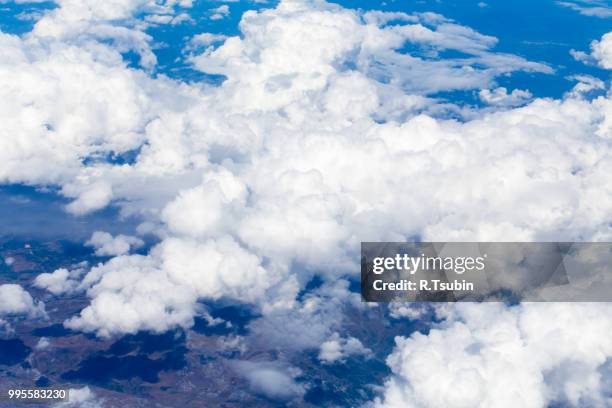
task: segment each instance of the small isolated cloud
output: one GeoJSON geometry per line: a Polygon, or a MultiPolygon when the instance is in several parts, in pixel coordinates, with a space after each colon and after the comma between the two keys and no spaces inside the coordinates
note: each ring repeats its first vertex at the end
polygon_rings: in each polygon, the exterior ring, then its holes
{"type": "Polygon", "coordinates": [[[594,59],[587,53],[586,52],[572,49],[569,52],[572,57],[577,61],[581,62],[588,65],[593,64],[595,63],[594,59]]]}
{"type": "Polygon", "coordinates": [[[586,16],[590,16],[602,18],[608,18],[612,17],[612,8],[609,4],[604,1],[592,0],[579,0],[577,1],[557,1],[557,4],[563,7],[569,8],[581,14],[586,16]]]}
{"type": "Polygon", "coordinates": [[[260,362],[244,361],[239,361],[234,363],[234,367],[238,373],[248,381],[250,389],[254,392],[265,396],[274,400],[287,401],[295,399],[299,399],[305,394],[305,387],[294,380],[301,372],[297,368],[283,366],[281,363],[264,361],[260,362]]]}
{"type": "Polygon", "coordinates": [[[95,231],[85,245],[95,248],[95,256],[117,256],[124,255],[130,252],[131,249],[138,248],[144,245],[144,242],[140,239],[136,237],[123,235],[121,234],[114,237],[109,233],[101,231],[95,231]]]}
{"type": "Polygon", "coordinates": [[[223,41],[228,38],[227,36],[222,34],[206,33],[201,33],[192,37],[190,44],[193,46],[201,46],[206,47],[223,41]]]}
{"type": "Polygon", "coordinates": [[[478,7],[483,8],[487,8],[488,6],[488,4],[484,2],[480,2],[476,5],[478,5],[478,7]]]}
{"type": "Polygon", "coordinates": [[[31,318],[46,316],[45,308],[43,302],[33,300],[32,296],[19,285],[15,284],[5,284],[0,286],[0,316],[25,315],[31,318]]]}
{"type": "Polygon", "coordinates": [[[362,355],[367,357],[372,354],[371,350],[363,346],[363,345],[358,339],[351,337],[342,338],[338,333],[334,333],[330,339],[321,344],[318,357],[321,362],[325,363],[344,362],[349,357],[362,355]]]}
{"type": "Polygon", "coordinates": [[[209,10],[212,14],[210,18],[212,20],[219,20],[229,16],[230,12],[229,6],[225,4],[215,8],[209,10]]]}
{"type": "Polygon", "coordinates": [[[491,90],[485,88],[479,92],[479,96],[482,101],[489,105],[504,107],[513,107],[523,105],[532,99],[533,95],[527,90],[514,89],[510,94],[505,87],[499,87],[491,90]]]}
{"type": "Polygon", "coordinates": [[[69,397],[68,401],[57,403],[59,404],[54,405],[54,408],[102,408],[102,403],[95,395],[88,386],[78,389],[74,389],[72,388],[68,390],[69,397]]]}
{"type": "MultiPolygon", "coordinates": [[[[208,311],[204,310],[200,313],[200,317],[202,317],[206,322],[209,327],[212,327],[217,326],[223,323],[231,324],[230,322],[226,322],[224,319],[217,317],[213,317],[208,311]]],[[[228,327],[232,327],[230,326],[225,326],[228,327]]]]}
{"type": "Polygon", "coordinates": [[[248,346],[245,337],[237,335],[227,335],[229,336],[219,337],[217,343],[220,351],[225,352],[237,352],[243,354],[248,350],[248,346]]]}
{"type": "Polygon", "coordinates": [[[49,340],[45,337],[41,337],[35,347],[36,350],[43,350],[48,348],[51,344],[49,340]]]}
{"type": "Polygon", "coordinates": [[[149,23],[153,25],[164,25],[168,24],[171,25],[175,25],[180,24],[187,21],[193,21],[190,15],[186,13],[181,13],[176,15],[170,14],[153,14],[145,16],[144,20],[149,23]]]}

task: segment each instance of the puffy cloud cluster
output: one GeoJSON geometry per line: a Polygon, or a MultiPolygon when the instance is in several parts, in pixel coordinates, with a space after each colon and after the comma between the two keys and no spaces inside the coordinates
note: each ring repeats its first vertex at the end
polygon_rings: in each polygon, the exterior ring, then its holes
{"type": "Polygon", "coordinates": [[[15,315],[26,315],[32,318],[46,316],[44,304],[43,302],[35,301],[30,294],[19,285],[15,284],[4,284],[0,286],[0,317],[15,315]]]}
{"type": "Polygon", "coordinates": [[[374,405],[383,407],[507,407],[510,401],[513,406],[530,407],[543,407],[552,403],[573,406],[608,406],[612,401],[605,379],[607,363],[612,356],[612,346],[605,335],[612,327],[609,305],[583,303],[525,304],[508,308],[501,304],[466,304],[457,304],[442,310],[446,320],[427,334],[416,333],[407,338],[397,337],[395,351],[386,359],[394,374],[385,384],[384,394],[374,405]]]}
{"type": "MultiPolygon", "coordinates": [[[[319,1],[282,1],[275,9],[245,12],[240,23],[241,35],[227,38],[204,35],[195,40],[207,49],[190,57],[198,69],[227,78],[219,87],[183,84],[125,67],[118,43],[103,44],[98,37],[51,35],[56,19],[71,19],[73,5],[64,4],[38,22],[33,32],[22,38],[0,34],[0,71],[0,102],[4,117],[0,174],[4,181],[61,185],[60,193],[73,200],[67,210],[79,215],[115,203],[124,215],[144,218],[137,232],[157,234],[161,242],[147,255],[122,255],[92,269],[77,287],[91,296],[91,304],[67,323],[70,327],[106,335],[147,329],[161,332],[175,325],[190,326],[199,300],[233,298],[250,302],[273,319],[304,313],[304,303],[294,299],[313,272],[330,279],[357,271],[359,241],[404,239],[493,240],[607,239],[610,235],[610,136],[612,132],[612,103],[606,95],[593,100],[570,96],[562,100],[538,99],[518,109],[472,113],[469,120],[450,120],[444,113],[463,109],[431,99],[439,91],[494,88],[495,77],[517,71],[551,73],[549,66],[493,51],[497,40],[435,14],[360,12],[319,1]],[[447,50],[462,51],[466,58],[439,58],[447,50]]],[[[88,27],[125,19],[150,3],[118,3],[117,7],[91,5],[78,20],[88,27]]],[[[70,276],[57,272],[58,294],[70,276]]],[[[326,325],[316,347],[332,334],[326,325]]]]}
{"type": "MultiPolygon", "coordinates": [[[[237,95],[227,101],[246,109],[274,109],[300,98],[304,92],[320,92],[333,85],[330,81],[340,72],[349,73],[356,71],[379,81],[368,81],[355,75],[348,79],[352,85],[335,91],[352,94],[347,101],[362,100],[359,104],[351,107],[363,115],[371,114],[375,107],[378,115],[382,115],[380,103],[388,102],[388,109],[406,109],[417,102],[412,98],[406,98],[405,92],[398,93],[398,88],[409,93],[429,94],[445,90],[478,88],[490,85],[495,76],[520,70],[532,72],[552,72],[551,68],[543,64],[527,61],[519,56],[491,52],[497,42],[496,38],[483,35],[434,13],[417,14],[370,12],[363,14],[319,1],[283,1],[273,10],[245,13],[240,24],[245,38],[232,37],[224,45],[193,58],[197,67],[207,72],[228,76],[224,88],[251,97],[243,99],[237,95]],[[461,51],[469,56],[465,58],[435,58],[445,50],[461,51]],[[421,50],[414,54],[398,51],[409,43],[421,50]],[[386,100],[371,99],[375,95],[386,100]],[[375,92],[380,87],[385,88],[383,92],[375,92]],[[394,24],[397,20],[404,24],[394,24]]],[[[336,98],[330,93],[326,108],[341,102],[339,93],[336,98]]]]}
{"type": "Polygon", "coordinates": [[[83,262],[72,269],[60,268],[51,273],[42,273],[37,276],[34,281],[34,285],[39,288],[44,289],[55,295],[71,294],[79,290],[80,281],[85,272],[88,265],[87,262],[83,262]]]}
{"type": "Polygon", "coordinates": [[[245,250],[230,237],[200,241],[172,238],[163,241],[148,256],[128,255],[116,257],[91,269],[80,284],[80,289],[85,289],[93,299],[90,305],[81,312],[80,316],[67,321],[67,326],[75,330],[94,331],[103,336],[119,333],[132,333],[142,330],[161,332],[176,326],[190,327],[193,323],[193,316],[197,314],[199,299],[217,300],[224,296],[248,302],[258,303],[265,299],[266,290],[278,281],[271,269],[264,269],[261,265],[261,259],[245,250]]]}
{"type": "Polygon", "coordinates": [[[23,39],[0,33],[0,47],[3,57],[0,63],[0,108],[6,120],[2,129],[0,179],[5,182],[46,183],[60,183],[64,195],[79,198],[69,206],[69,210],[78,214],[104,207],[112,197],[112,189],[107,181],[88,182],[91,176],[84,174],[77,178],[82,169],[82,160],[109,151],[118,154],[138,147],[143,139],[139,132],[147,121],[147,98],[138,81],[149,81],[144,73],[125,69],[120,55],[108,47],[95,52],[62,43],[54,43],[53,48],[48,48],[35,38],[23,39]],[[110,103],[117,99],[122,103],[110,103]]]}
{"type": "Polygon", "coordinates": [[[363,344],[357,339],[353,337],[342,338],[338,333],[334,333],[330,339],[321,344],[318,357],[323,363],[332,363],[340,361],[341,363],[351,356],[362,355],[368,356],[371,354],[371,350],[363,346],[363,344]]]}
{"type": "Polygon", "coordinates": [[[138,14],[145,14],[145,22],[153,24],[177,24],[188,19],[188,15],[180,10],[193,6],[191,0],[164,0],[160,1],[150,0],[116,0],[101,2],[93,0],[78,1],[70,0],[56,0],[57,7],[49,12],[37,23],[30,36],[46,42],[56,40],[74,43],[86,48],[96,48],[98,41],[110,41],[116,50],[123,52],[132,51],[140,56],[140,65],[149,70],[154,69],[157,59],[151,48],[152,37],[143,32],[147,25],[133,17],[138,14]]]}
{"type": "Polygon", "coordinates": [[[89,241],[86,242],[86,245],[91,246],[95,248],[95,254],[98,256],[115,256],[124,255],[130,252],[130,249],[140,247],[144,245],[144,242],[140,239],[136,237],[123,235],[121,234],[114,237],[109,233],[101,231],[95,231],[92,235],[89,241]]]}
{"type": "MultiPolygon", "coordinates": [[[[115,257],[86,271],[62,269],[37,277],[35,284],[57,295],[84,290],[92,302],[65,325],[104,336],[147,330],[161,332],[176,326],[190,327],[196,314],[204,314],[198,301],[230,299],[253,304],[264,316],[250,325],[252,339],[283,350],[317,348],[323,361],[336,361],[368,351],[355,338],[338,336],[344,305],[355,300],[339,276],[356,273],[360,241],[421,239],[434,240],[609,240],[612,209],[612,101],[601,83],[579,79],[583,86],[559,100],[532,98],[528,91],[498,89],[494,78],[517,71],[552,73],[550,66],[494,51],[497,40],[433,13],[414,14],[354,11],[320,1],[283,0],[276,8],[243,14],[239,36],[228,37],[204,33],[191,40],[191,60],[197,69],[227,78],[219,87],[185,84],[128,67],[120,53],[135,50],[148,71],[156,67],[151,42],[134,16],[144,11],[155,24],[172,23],[179,7],[190,7],[189,1],[116,0],[105,2],[60,0],[59,7],[43,16],[31,33],[20,37],[0,33],[0,181],[57,186],[60,194],[72,200],[66,209],[77,216],[115,204],[123,217],[141,217],[138,234],[154,234],[160,242],[146,255],[128,253],[138,238],[96,234],[90,242],[101,254],[115,257]],[[492,107],[473,112],[435,99],[436,92],[474,89],[492,107]],[[300,291],[315,273],[327,280],[320,289],[300,298],[300,291]],[[607,94],[588,99],[584,95],[587,86],[607,94]],[[448,50],[462,52],[465,57],[445,58],[448,50]]],[[[394,371],[378,404],[392,406],[498,406],[494,394],[537,407],[548,401],[594,404],[606,403],[600,372],[611,351],[605,341],[611,322],[605,307],[566,304],[512,307],[460,305],[449,311],[445,323],[427,334],[400,339],[388,362],[394,371]]],[[[246,362],[238,367],[253,391],[285,402],[304,394],[294,369],[276,364],[246,362]]],[[[26,314],[43,308],[19,287],[3,284],[0,310],[26,314]]],[[[592,46],[592,56],[605,68],[609,33],[592,46]]],[[[416,318],[429,311],[393,305],[390,316],[416,318]]],[[[230,347],[245,349],[242,339],[230,347]]]]}

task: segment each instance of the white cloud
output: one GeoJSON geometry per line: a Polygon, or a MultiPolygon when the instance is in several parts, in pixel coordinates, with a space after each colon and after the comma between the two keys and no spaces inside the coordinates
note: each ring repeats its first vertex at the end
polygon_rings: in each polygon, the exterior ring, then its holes
{"type": "Polygon", "coordinates": [[[123,235],[121,234],[114,237],[109,233],[101,231],[95,231],[85,245],[94,247],[96,256],[115,256],[124,255],[130,252],[131,249],[140,247],[144,245],[144,242],[140,239],[136,237],[123,235]]]}
{"type": "MultiPolygon", "coordinates": [[[[263,316],[249,324],[250,337],[255,343],[264,344],[268,347],[284,350],[288,352],[309,349],[319,349],[321,344],[332,337],[334,332],[341,332],[344,327],[345,310],[350,307],[355,310],[365,311],[366,307],[360,300],[359,295],[349,292],[347,280],[337,279],[324,284],[319,288],[306,294],[302,299],[294,300],[293,297],[285,296],[285,304],[278,300],[274,307],[265,308],[263,316]]],[[[289,291],[289,295],[293,295],[293,291],[289,291]]],[[[290,285],[289,289],[293,289],[290,285]]]]}
{"type": "Polygon", "coordinates": [[[389,304],[389,317],[396,319],[406,318],[410,320],[418,320],[431,313],[432,311],[430,305],[426,303],[409,302],[409,303],[393,302],[389,304]]]}
{"type": "MultiPolygon", "coordinates": [[[[76,215],[80,215],[106,207],[110,202],[112,198],[112,190],[111,186],[105,183],[95,183],[94,185],[90,185],[85,191],[79,191],[77,198],[66,207],[68,211],[76,215]]],[[[70,196],[72,186],[68,185],[64,189],[64,194],[70,196]]]]}
{"type": "Polygon", "coordinates": [[[590,43],[591,51],[590,55],[582,51],[570,50],[570,54],[578,61],[591,65],[596,65],[608,70],[612,69],[612,32],[603,35],[599,41],[595,40],[590,43]]]}
{"type": "MultiPolygon", "coordinates": [[[[461,121],[444,118],[447,106],[428,95],[460,89],[489,89],[495,78],[517,70],[550,73],[550,67],[493,50],[498,40],[431,13],[408,15],[366,14],[323,2],[283,1],[275,8],[243,14],[240,37],[201,39],[218,43],[192,58],[196,68],[228,78],[220,86],[188,85],[126,67],[115,44],[102,44],[99,37],[53,35],[54,20],[78,21],[87,27],[132,13],[135,6],[64,6],[38,23],[34,32],[22,38],[0,34],[0,99],[3,126],[0,130],[0,180],[61,186],[60,193],[74,201],[67,208],[77,215],[115,204],[123,217],[136,216],[145,219],[139,231],[156,233],[160,241],[148,255],[122,255],[91,269],[77,289],[86,291],[92,302],[68,322],[72,328],[108,335],[143,330],[163,331],[177,325],[189,327],[201,299],[229,298],[253,303],[265,316],[256,333],[268,332],[271,322],[282,322],[297,316],[315,329],[302,346],[318,348],[336,329],[316,321],[329,310],[296,300],[296,294],[314,272],[330,280],[356,271],[360,240],[402,240],[415,235],[427,240],[510,240],[609,239],[611,154],[612,104],[607,96],[592,99],[570,96],[560,100],[536,99],[521,108],[472,112],[461,121]],[[122,164],[110,164],[105,158],[137,151],[135,160],[122,164]],[[465,53],[466,58],[438,58],[447,48],[465,53]],[[418,52],[398,53],[409,42],[418,52]]],[[[57,275],[58,294],[70,279],[57,275]]],[[[288,333],[299,329],[297,325],[288,325],[288,333]]]]}
{"type": "Polygon", "coordinates": [[[323,363],[345,362],[347,358],[358,355],[363,355],[368,356],[372,354],[371,350],[363,346],[363,344],[357,339],[353,337],[342,338],[338,333],[334,333],[328,340],[321,344],[318,357],[323,363]]]}
{"type": "MultiPolygon", "coordinates": [[[[205,71],[227,75],[230,80],[227,85],[239,81],[242,89],[251,94],[252,98],[241,98],[241,102],[262,108],[284,102],[293,94],[307,91],[316,92],[326,86],[325,80],[340,62],[356,64],[358,70],[367,75],[402,87],[410,92],[433,93],[443,90],[487,87],[495,75],[521,70],[551,73],[551,69],[545,65],[527,61],[519,57],[489,51],[497,42],[496,38],[480,34],[469,28],[455,24],[438,15],[423,14],[412,16],[418,22],[413,24],[385,25],[385,13],[365,14],[367,24],[363,24],[357,12],[324,3],[294,2],[282,2],[276,9],[246,14],[241,25],[246,35],[241,39],[232,37],[216,50],[207,52],[194,59],[196,66],[205,71]],[[468,58],[448,59],[428,59],[395,51],[407,42],[438,52],[448,49],[458,50],[468,54],[468,58]],[[260,87],[269,86],[271,79],[295,75],[287,85],[274,93],[275,98],[266,98],[260,87]]],[[[393,14],[387,18],[397,17],[393,14]]]]}
{"type": "Polygon", "coordinates": [[[19,285],[15,284],[4,284],[0,286],[0,316],[25,315],[31,318],[42,317],[46,316],[45,308],[43,302],[33,300],[32,296],[19,285]]]}
{"type": "Polygon", "coordinates": [[[228,171],[224,171],[217,173],[210,173],[206,175],[203,184],[195,188],[179,192],[178,196],[163,209],[161,217],[171,231],[178,234],[198,237],[214,236],[222,233],[234,206],[243,207],[247,192],[246,187],[243,182],[228,171]]]}
{"type": "Polygon", "coordinates": [[[592,16],[602,18],[608,18],[612,17],[612,8],[606,2],[597,0],[580,0],[576,1],[557,1],[557,4],[564,7],[569,8],[583,15],[588,16],[592,16]]]}
{"type": "Polygon", "coordinates": [[[587,94],[593,91],[605,91],[606,87],[605,82],[597,78],[587,75],[575,75],[567,78],[567,79],[579,82],[574,86],[570,92],[574,96],[580,97],[582,95],[587,94]]]}
{"type": "Polygon", "coordinates": [[[606,69],[612,69],[612,33],[608,33],[603,35],[600,41],[595,41],[591,44],[592,54],[591,54],[597,61],[600,66],[606,69]]]}
{"type": "Polygon", "coordinates": [[[239,361],[234,363],[235,369],[246,378],[252,391],[263,395],[269,398],[276,400],[286,401],[301,397],[305,392],[304,386],[295,382],[294,378],[299,374],[299,370],[291,367],[284,367],[275,362],[269,362],[263,361],[259,362],[245,361],[239,361]]]}
{"type": "Polygon", "coordinates": [[[63,407],[94,408],[99,408],[103,407],[102,401],[98,399],[88,386],[79,389],[73,388],[68,390],[70,400],[53,405],[58,408],[63,407]]]}
{"type": "Polygon", "coordinates": [[[511,107],[523,105],[532,99],[533,95],[527,90],[514,89],[510,94],[505,87],[499,87],[492,90],[484,89],[479,92],[479,96],[482,101],[490,105],[509,107],[511,107]]]}
{"type": "Polygon", "coordinates": [[[612,347],[605,334],[612,328],[609,306],[603,304],[572,304],[568,303],[546,304],[533,303],[509,308],[501,304],[462,304],[450,305],[445,312],[446,320],[427,334],[416,333],[408,338],[396,337],[396,348],[387,360],[394,374],[386,383],[383,397],[377,401],[376,406],[393,407],[467,407],[475,406],[507,407],[510,400],[513,406],[545,406],[553,402],[565,402],[573,406],[607,406],[610,402],[609,395],[602,385],[600,369],[612,355],[612,347]]]}
{"type": "Polygon", "coordinates": [[[92,268],[81,284],[81,288],[86,289],[93,300],[80,314],[67,322],[68,327],[86,331],[95,331],[102,336],[146,330],[161,332],[176,326],[190,327],[193,323],[193,317],[196,313],[198,298],[219,299],[226,296],[246,302],[263,302],[267,290],[279,280],[274,269],[262,267],[260,259],[242,248],[230,237],[202,242],[173,238],[164,240],[149,256],[133,255],[116,257],[106,263],[92,268]]]}
{"type": "Polygon", "coordinates": [[[45,337],[41,337],[35,347],[37,351],[38,350],[43,350],[49,348],[51,344],[49,340],[45,337]]]}
{"type": "Polygon", "coordinates": [[[80,279],[85,271],[83,268],[77,268],[69,270],[65,268],[60,268],[51,273],[42,273],[37,276],[34,281],[34,285],[42,289],[45,289],[55,295],[70,294],[78,290],[80,279]]]}
{"type": "Polygon", "coordinates": [[[227,36],[222,34],[206,33],[201,33],[192,37],[190,41],[192,45],[199,46],[209,46],[215,43],[221,42],[228,38],[227,36]]]}
{"type": "Polygon", "coordinates": [[[212,14],[210,17],[211,20],[219,20],[229,16],[230,12],[229,6],[225,4],[215,8],[209,10],[212,14]]]}
{"type": "Polygon", "coordinates": [[[571,49],[569,53],[575,60],[583,63],[588,65],[589,64],[593,63],[593,58],[588,54],[582,51],[571,49]]]}
{"type": "Polygon", "coordinates": [[[229,336],[220,337],[217,341],[218,346],[221,351],[238,351],[240,354],[244,354],[248,349],[248,345],[246,344],[245,337],[241,336],[233,335],[227,335],[229,336]]]}
{"type": "Polygon", "coordinates": [[[142,141],[141,132],[145,124],[147,107],[150,102],[138,82],[148,80],[143,73],[124,69],[120,55],[107,46],[93,52],[60,43],[54,45],[53,50],[43,48],[36,39],[24,39],[0,33],[0,46],[3,57],[0,63],[0,109],[6,120],[2,130],[0,178],[3,182],[56,183],[64,184],[63,194],[78,199],[68,207],[76,214],[97,209],[109,203],[113,189],[103,180],[91,181],[92,175],[83,174],[77,181],[76,176],[82,168],[81,160],[94,155],[101,150],[121,153],[139,146],[142,141]],[[112,104],[114,97],[123,102],[112,104]]]}
{"type": "MultiPolygon", "coordinates": [[[[109,2],[62,2],[23,37],[0,35],[0,181],[58,186],[73,214],[84,214],[114,203],[124,217],[137,216],[144,220],[140,230],[155,233],[160,241],[147,255],[120,255],[83,273],[63,268],[36,278],[36,285],[57,294],[86,291],[91,303],[65,323],[70,328],[106,336],[191,326],[201,300],[229,299],[251,304],[264,315],[249,325],[251,340],[290,351],[319,348],[325,362],[365,352],[354,338],[340,335],[345,304],[356,302],[339,276],[358,272],[359,241],[402,240],[417,236],[424,240],[610,240],[612,103],[609,94],[590,99],[572,92],[561,99],[535,99],[516,109],[509,106],[526,98],[528,91],[497,89],[483,95],[494,104],[483,111],[468,111],[461,121],[446,118],[445,109],[467,112],[431,98],[439,91],[492,89],[496,77],[518,71],[552,73],[551,67],[493,50],[498,40],[434,14],[363,13],[322,2],[282,1],[276,8],[243,14],[240,35],[227,38],[200,36],[192,41],[207,49],[191,58],[196,68],[228,78],[220,86],[190,85],[126,67],[120,52],[137,50],[146,69],[154,68],[150,40],[132,18],[143,10],[152,15],[173,15],[163,3],[120,0],[109,2]],[[299,291],[315,273],[326,281],[319,290],[297,299],[299,291]],[[133,152],[138,156],[127,164],[111,164],[106,158],[133,152]],[[464,58],[439,58],[444,50],[462,51],[464,58]],[[398,52],[409,44],[415,52],[398,52]]],[[[401,339],[388,361],[394,372],[379,403],[391,406],[494,406],[498,395],[537,406],[554,399],[597,404],[604,398],[597,370],[609,355],[610,311],[587,305],[526,305],[508,310],[492,305],[460,305],[450,311],[444,324],[427,334],[401,339]]],[[[238,368],[253,391],[286,402],[305,393],[293,368],[266,362],[246,363],[238,368]]],[[[2,285],[0,310],[18,314],[38,313],[43,307],[17,285],[2,285]]],[[[126,253],[133,243],[104,235],[97,245],[107,254],[126,253]]],[[[593,44],[590,57],[606,67],[608,35],[593,44]]],[[[218,347],[246,351],[246,341],[228,337],[218,347]]],[[[391,307],[391,317],[417,318],[422,311],[391,307]]],[[[88,388],[82,390],[83,405],[97,403],[88,388]]]]}
{"type": "Polygon", "coordinates": [[[144,68],[152,70],[157,62],[150,45],[152,38],[143,31],[142,27],[138,27],[133,16],[140,12],[147,14],[154,13],[174,14],[173,1],[159,2],[148,0],[119,0],[107,1],[102,3],[90,0],[76,2],[69,0],[57,0],[58,7],[49,12],[37,22],[31,34],[32,38],[41,39],[45,41],[58,40],[69,43],[77,44],[85,48],[96,48],[95,42],[90,40],[100,40],[111,41],[118,51],[124,52],[132,51],[140,56],[140,63],[144,68]],[[124,22],[123,26],[119,26],[112,23],[119,20],[124,22]]]}
{"type": "Polygon", "coordinates": [[[188,13],[184,13],[184,12],[176,15],[168,14],[153,14],[145,16],[145,21],[152,24],[157,25],[161,25],[166,24],[175,25],[183,23],[189,21],[193,21],[191,17],[188,13]]]}

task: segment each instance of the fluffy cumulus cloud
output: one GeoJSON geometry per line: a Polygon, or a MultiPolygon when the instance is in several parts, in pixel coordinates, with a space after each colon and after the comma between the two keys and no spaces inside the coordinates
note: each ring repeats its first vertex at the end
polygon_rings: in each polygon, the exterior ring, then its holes
{"type": "Polygon", "coordinates": [[[371,350],[363,346],[363,344],[357,339],[353,337],[343,338],[337,333],[334,333],[330,339],[321,344],[318,357],[321,362],[325,363],[344,362],[348,358],[352,356],[365,355],[366,357],[371,354],[371,350]]]}
{"type": "Polygon", "coordinates": [[[0,286],[0,317],[18,315],[26,315],[32,318],[46,316],[45,312],[44,303],[34,300],[30,294],[19,285],[15,284],[4,284],[0,286]]]}
{"type": "Polygon", "coordinates": [[[81,278],[86,271],[87,266],[88,266],[86,261],[69,270],[65,268],[60,268],[51,273],[42,273],[37,276],[34,281],[34,285],[39,288],[44,289],[55,295],[71,294],[78,291],[81,278]]]}
{"type": "Polygon", "coordinates": [[[612,32],[603,35],[601,39],[592,41],[590,46],[591,50],[590,55],[583,51],[577,51],[572,49],[570,52],[574,58],[587,64],[596,65],[608,70],[612,69],[612,32]]]}
{"type": "Polygon", "coordinates": [[[145,244],[142,240],[136,237],[123,235],[121,234],[114,237],[109,233],[101,231],[95,231],[85,245],[87,245],[95,248],[95,254],[98,256],[114,256],[123,255],[129,253],[130,249],[140,247],[145,244]]]}
{"type": "MultiPolygon", "coordinates": [[[[0,181],[53,186],[70,201],[66,209],[77,216],[114,204],[123,216],[143,220],[135,233],[153,235],[159,242],[146,254],[129,254],[135,239],[100,235],[91,239],[96,249],[113,258],[81,273],[64,269],[40,276],[37,285],[57,294],[84,291],[91,303],[66,323],[69,327],[105,336],[142,330],[163,331],[177,326],[190,327],[202,300],[237,300],[251,304],[264,316],[251,326],[254,338],[268,336],[268,344],[285,344],[291,336],[272,335],[277,331],[302,334],[296,347],[324,349],[323,359],[342,358],[358,347],[351,337],[333,337],[343,307],[323,299],[353,302],[338,277],[356,273],[360,241],[398,241],[417,236],[425,240],[609,240],[612,209],[611,157],[612,103],[608,89],[592,99],[577,90],[560,99],[532,99],[528,91],[499,89],[495,78],[521,71],[544,75],[552,73],[550,66],[494,50],[498,40],[433,13],[414,14],[355,11],[321,1],[285,0],[272,9],[245,12],[240,21],[240,36],[223,37],[204,33],[194,38],[188,51],[195,69],[225,77],[221,85],[188,84],[149,74],[156,68],[150,40],[133,16],[139,14],[174,15],[189,4],[121,0],[110,2],[59,2],[59,7],[43,16],[31,32],[20,37],[0,33],[0,181]],[[484,91],[479,95],[491,105],[480,112],[435,99],[440,91],[484,91]],[[297,296],[315,273],[329,283],[315,296],[297,296]],[[141,69],[129,68],[120,53],[130,50],[139,54],[141,69]],[[462,58],[440,58],[448,51],[461,51],[462,58]]],[[[399,344],[390,362],[397,376],[389,380],[384,403],[414,393],[410,363],[400,363],[402,352],[459,335],[463,323],[450,319],[447,327],[399,344]]],[[[302,393],[286,369],[265,367],[267,381],[249,380],[253,388],[266,395],[289,399],[269,386],[282,377],[293,397],[302,393]]],[[[457,379],[466,404],[488,397],[477,385],[486,377],[475,368],[457,379]]],[[[483,346],[469,348],[467,361],[484,365],[478,356],[492,348],[483,327],[483,346]]],[[[592,57],[605,62],[604,38],[593,46],[592,57]]],[[[527,308],[500,312],[507,320],[529,314],[527,308]]],[[[484,372],[499,364],[492,356],[484,372]]],[[[397,308],[396,317],[413,315],[397,308]]],[[[569,372],[556,370],[560,382],[569,372]]],[[[557,310],[542,308],[543,317],[557,310]]],[[[565,362],[562,352],[552,361],[565,362]]]]}
{"type": "Polygon", "coordinates": [[[92,269],[78,285],[64,270],[37,282],[57,293],[84,290],[92,303],[68,323],[72,327],[107,334],[190,325],[200,299],[234,298],[254,303],[261,311],[298,307],[294,297],[313,272],[328,278],[354,273],[360,240],[402,240],[408,237],[456,239],[607,239],[610,210],[610,135],[612,131],[612,103],[606,95],[592,100],[569,96],[563,100],[537,99],[517,109],[507,108],[528,98],[528,91],[488,91],[483,98],[505,109],[470,113],[461,121],[448,119],[447,112],[462,113],[462,108],[432,99],[431,95],[442,90],[493,89],[495,77],[518,70],[550,74],[549,66],[494,51],[497,40],[433,13],[413,14],[354,11],[320,1],[283,1],[275,8],[243,14],[240,37],[199,36],[193,41],[205,44],[205,51],[191,56],[195,68],[227,78],[220,86],[189,85],[127,67],[121,57],[122,43],[104,42],[90,29],[124,20],[129,32],[140,32],[131,15],[158,7],[143,1],[77,5],[66,3],[43,17],[29,34],[19,37],[0,34],[2,111],[4,115],[0,176],[6,182],[59,185],[59,193],[73,200],[66,209],[78,216],[114,203],[124,215],[142,218],[138,232],[155,234],[161,241],[146,255],[128,255],[136,239],[98,234],[90,241],[101,255],[118,256],[92,269]],[[437,58],[445,50],[458,50],[469,56],[464,58],[437,58]],[[414,45],[414,53],[399,52],[407,44],[414,45]],[[135,156],[116,165],[113,158],[135,156]]]}
{"type": "Polygon", "coordinates": [[[147,256],[131,255],[116,257],[106,263],[92,268],[81,283],[79,289],[84,290],[93,298],[91,305],[84,309],[79,316],[67,321],[70,328],[96,332],[104,336],[120,333],[133,333],[141,330],[164,331],[176,326],[187,327],[193,325],[193,317],[197,311],[197,300],[202,299],[219,299],[224,296],[252,303],[263,302],[267,289],[278,280],[273,270],[262,267],[261,259],[244,249],[229,236],[205,241],[171,238],[165,240],[147,256]]]}
{"type": "Polygon", "coordinates": [[[432,329],[427,335],[417,333],[408,338],[397,337],[395,351],[386,359],[394,374],[385,385],[384,395],[374,405],[382,407],[507,407],[510,400],[514,406],[539,407],[555,404],[574,406],[609,406],[612,400],[605,378],[612,352],[612,346],[605,335],[612,327],[608,304],[568,303],[544,304],[531,303],[508,308],[499,304],[458,304],[441,311],[445,319],[438,328],[432,329]]]}
{"type": "Polygon", "coordinates": [[[596,41],[591,44],[592,51],[592,55],[597,61],[600,66],[606,69],[612,69],[612,33],[608,33],[601,37],[601,41],[596,41]]]}

